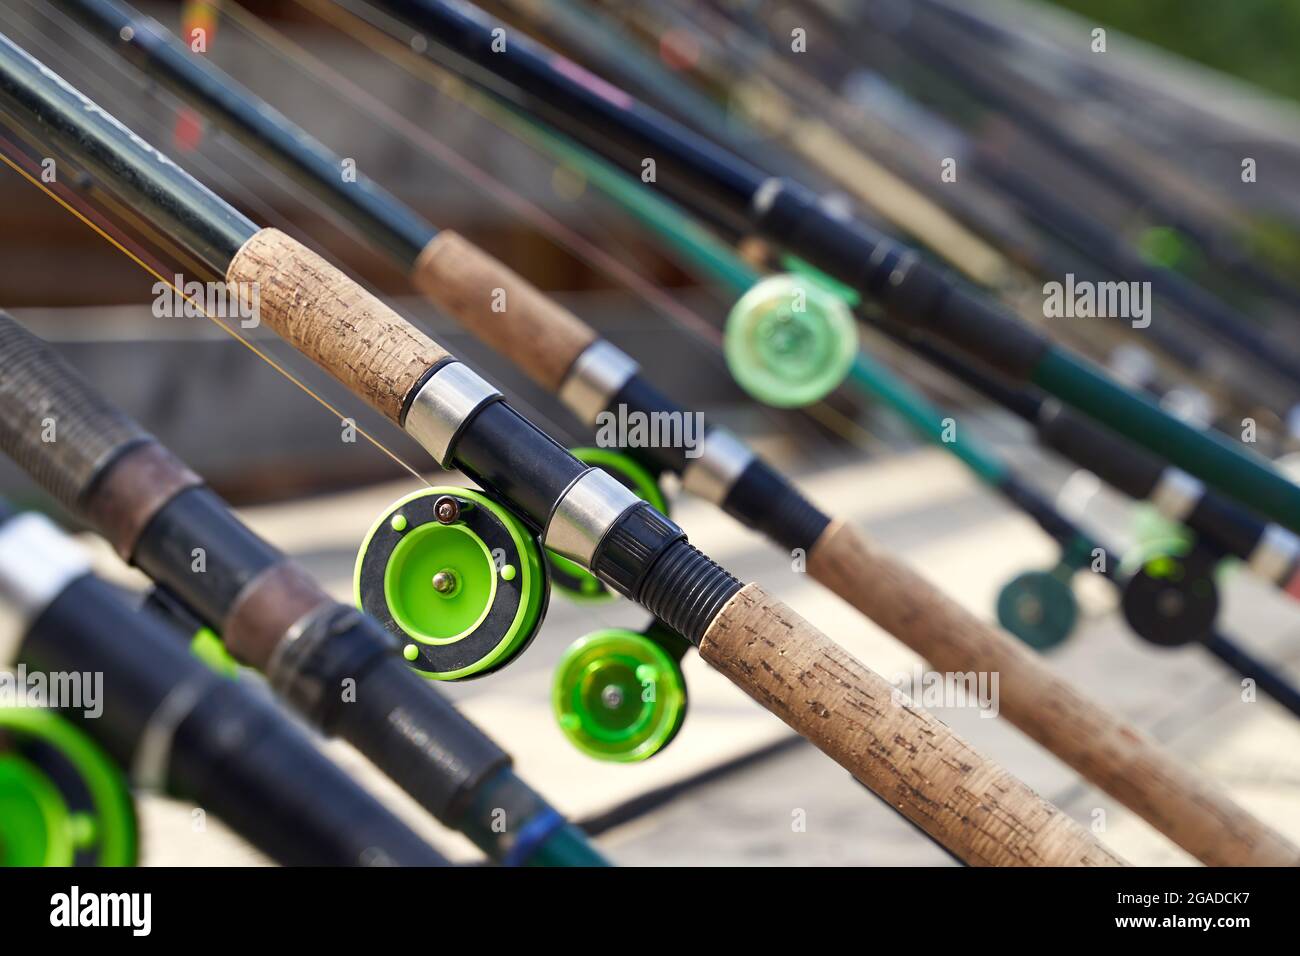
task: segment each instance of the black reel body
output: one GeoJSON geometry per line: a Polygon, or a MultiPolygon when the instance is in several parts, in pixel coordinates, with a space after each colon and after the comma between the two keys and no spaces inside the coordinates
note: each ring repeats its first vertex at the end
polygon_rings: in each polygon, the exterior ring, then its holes
{"type": "Polygon", "coordinates": [[[403,655],[415,670],[435,680],[461,680],[483,676],[502,667],[523,652],[541,627],[548,601],[548,578],[541,547],[533,533],[510,511],[480,491],[458,487],[425,488],[394,503],[372,527],[359,552],[354,579],[356,603],[404,641],[403,655]]]}

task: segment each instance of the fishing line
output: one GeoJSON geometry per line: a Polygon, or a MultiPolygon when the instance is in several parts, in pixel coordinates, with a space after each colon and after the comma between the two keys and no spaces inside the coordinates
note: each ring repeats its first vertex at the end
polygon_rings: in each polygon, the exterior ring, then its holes
{"type": "MultiPolygon", "coordinates": [[[[654,310],[718,350],[723,337],[716,327],[630,268],[584,238],[501,181],[471,163],[454,150],[285,36],[272,28],[237,3],[229,2],[224,8],[245,32],[295,65],[329,85],[416,148],[430,154],[477,187],[486,196],[523,217],[584,264],[629,290],[654,310]]],[[[475,92],[443,67],[436,65],[370,23],[363,14],[310,0],[291,0],[374,52],[378,57],[464,107],[539,152],[538,148],[519,128],[533,125],[518,114],[475,92]]],[[[884,444],[851,418],[829,405],[814,412],[808,407],[801,409],[846,441],[864,451],[879,450],[884,444]]],[[[779,421],[770,408],[759,406],[760,413],[770,423],[779,421]]],[[[795,432],[795,440],[806,449],[811,435],[795,432]]]]}
{"type": "Polygon", "coordinates": [[[240,334],[224,321],[208,313],[201,304],[193,301],[168,278],[130,250],[78,209],[49,188],[6,154],[0,153],[0,160],[52,199],[156,280],[166,285],[196,308],[225,332],[252,352],[334,415],[338,421],[352,421],[357,432],[378,449],[407,471],[425,486],[431,485],[418,471],[398,455],[313,390],[265,352],[240,334]]]}

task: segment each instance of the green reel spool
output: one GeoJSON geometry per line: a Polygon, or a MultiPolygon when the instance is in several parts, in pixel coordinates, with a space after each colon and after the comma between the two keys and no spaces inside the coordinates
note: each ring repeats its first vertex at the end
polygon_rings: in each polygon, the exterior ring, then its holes
{"type": "Polygon", "coordinates": [[[614,762],[640,762],[661,751],[676,736],[685,718],[688,699],[679,660],[653,637],[623,629],[604,629],[585,636],[571,644],[557,665],[552,687],[552,708],[563,734],[577,749],[596,759],[614,762]]]}
{"type": "Polygon", "coordinates": [[[786,408],[803,407],[823,398],[841,384],[851,368],[858,349],[858,336],[852,313],[844,301],[812,278],[785,274],[769,277],[756,284],[735,303],[727,318],[723,348],[728,368],[739,385],[751,396],[768,405],[786,408]]]}
{"type": "Polygon", "coordinates": [[[1003,586],[997,599],[997,617],[1002,627],[1030,646],[1040,651],[1050,649],[1065,641],[1074,629],[1078,615],[1078,605],[1067,578],[1074,568],[1064,563],[1051,571],[1028,571],[1022,573],[1003,586]]]}
{"type": "Polygon", "coordinates": [[[502,667],[521,654],[539,630],[548,604],[549,584],[541,546],[528,528],[507,509],[481,492],[459,487],[426,488],[396,501],[373,525],[359,550],[354,579],[356,604],[404,640],[403,655],[416,671],[434,680],[460,680],[483,676],[502,667]]]}
{"type": "Polygon", "coordinates": [[[131,866],[137,864],[138,830],[134,804],[124,776],[109,756],[81,731],[50,710],[17,707],[0,709],[0,866],[131,866]]]}
{"type": "MultiPolygon", "coordinates": [[[[663,514],[668,514],[668,503],[651,473],[625,454],[609,449],[584,447],[571,449],[571,453],[585,464],[601,468],[663,514]]],[[[613,600],[618,596],[580,564],[547,549],[545,555],[552,587],[573,601],[580,603],[601,603],[613,600]]]]}

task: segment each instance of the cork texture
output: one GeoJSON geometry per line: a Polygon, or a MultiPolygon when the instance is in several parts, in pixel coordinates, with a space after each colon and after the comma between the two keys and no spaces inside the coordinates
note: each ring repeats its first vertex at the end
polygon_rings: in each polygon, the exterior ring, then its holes
{"type": "Polygon", "coordinates": [[[559,388],[577,357],[597,338],[594,330],[500,262],[455,233],[444,231],[431,240],[418,259],[410,278],[419,292],[484,342],[526,371],[536,382],[553,391],[559,388]]]}
{"type": "Polygon", "coordinates": [[[238,251],[226,273],[230,283],[257,283],[260,320],[394,422],[400,423],[405,400],[427,370],[449,355],[446,351],[332,265],[285,234],[270,228],[259,231],[238,251]]]}
{"type": "Polygon", "coordinates": [[[978,619],[907,566],[876,550],[852,526],[837,521],[827,528],[809,556],[808,571],[813,577],[926,659],[930,667],[939,672],[998,672],[1000,714],[1091,782],[1117,799],[1177,844],[1209,866],[1300,865],[1300,849],[1240,808],[1214,783],[1170,755],[1156,743],[1075,690],[1031,650],[1006,633],[978,619]]]}
{"type": "Polygon", "coordinates": [[[913,704],[879,676],[753,583],[736,594],[711,625],[700,644],[700,656],[957,856],[973,866],[1119,866],[1125,863],[1098,842],[1089,832],[1000,767],[984,759],[948,727],[913,704]]]}

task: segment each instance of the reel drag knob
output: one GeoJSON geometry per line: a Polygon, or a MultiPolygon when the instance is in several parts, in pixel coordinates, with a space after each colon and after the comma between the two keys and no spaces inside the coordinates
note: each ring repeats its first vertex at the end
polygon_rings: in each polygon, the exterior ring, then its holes
{"type": "Polygon", "coordinates": [[[415,670],[434,680],[459,680],[482,676],[506,665],[526,648],[542,624],[548,599],[548,582],[541,548],[533,534],[511,512],[483,493],[458,486],[425,489],[396,501],[371,528],[359,551],[354,580],[356,604],[405,641],[402,654],[415,670]]]}
{"type": "Polygon", "coordinates": [[[675,737],[684,720],[687,703],[685,684],[678,661],[653,639],[630,630],[606,629],[585,636],[570,645],[557,665],[552,687],[552,708],[563,734],[577,749],[594,758],[614,762],[644,761],[660,751],[675,737]]]}
{"type": "Polygon", "coordinates": [[[769,277],[756,284],[735,303],[726,320],[724,351],[727,365],[736,382],[755,399],[775,407],[792,408],[813,404],[837,388],[849,372],[858,349],[857,330],[851,311],[842,299],[810,278],[785,274],[769,277]]]}
{"type": "MultiPolygon", "coordinates": [[[[665,515],[669,512],[667,501],[651,473],[627,455],[609,448],[571,448],[571,454],[585,464],[603,469],[622,484],[665,515]]],[[[613,600],[618,596],[597,578],[579,564],[548,549],[545,555],[552,586],[571,600],[580,603],[600,603],[613,600]]]]}
{"type": "Polygon", "coordinates": [[[37,708],[0,708],[0,866],[134,866],[137,861],[137,822],[132,798],[123,775],[108,755],[84,733],[55,713],[37,708]]]}
{"type": "Polygon", "coordinates": [[[996,607],[998,620],[1002,627],[1030,646],[1040,651],[1049,649],[1065,641],[1073,631],[1078,618],[1078,605],[1072,590],[1058,569],[1051,571],[1026,571],[1015,577],[1000,589],[996,607]]]}

